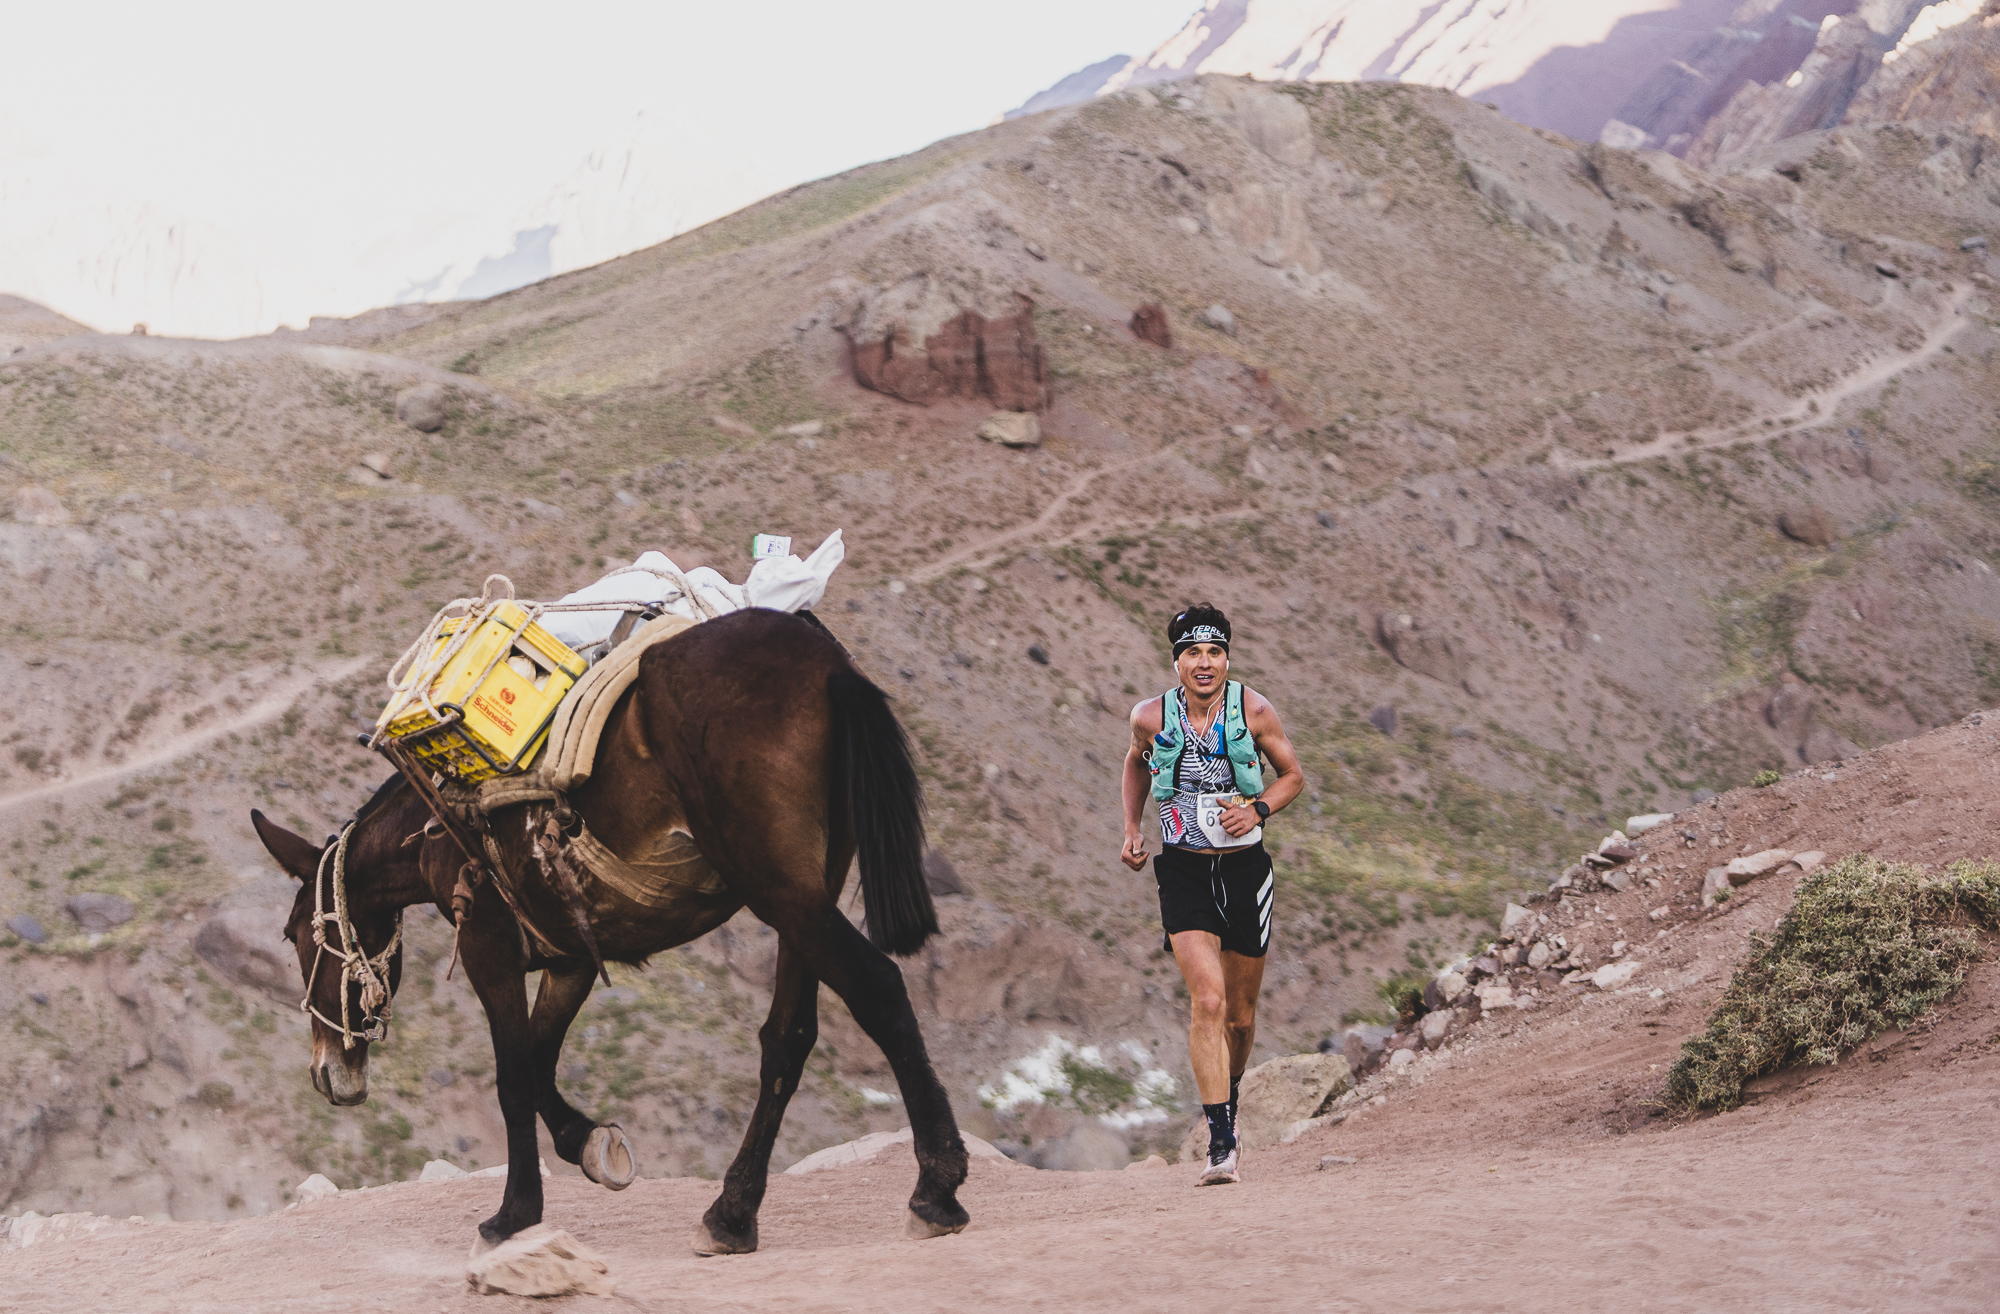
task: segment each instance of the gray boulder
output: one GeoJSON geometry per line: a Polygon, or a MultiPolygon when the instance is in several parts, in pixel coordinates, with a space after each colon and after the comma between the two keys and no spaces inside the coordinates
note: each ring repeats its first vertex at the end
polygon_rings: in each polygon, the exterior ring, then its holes
{"type": "Polygon", "coordinates": [[[1200,322],[1205,326],[1233,337],[1237,335],[1237,322],[1231,311],[1221,304],[1213,304],[1200,314],[1200,322]]]}
{"type": "Polygon", "coordinates": [[[196,953],[230,982],[261,991],[279,1003],[296,1004],[302,986],[295,949],[283,939],[286,910],[268,905],[228,907],[207,919],[198,930],[193,945],[196,953]]]}
{"type": "Polygon", "coordinates": [[[446,420],[449,394],[444,385],[435,381],[427,381],[398,392],[395,402],[395,415],[398,420],[421,432],[434,433],[442,428],[446,420]]]}
{"type": "Polygon", "coordinates": [[[1379,642],[1399,664],[1417,673],[1449,685],[1461,686],[1477,696],[1477,682],[1473,677],[1471,661],[1464,645],[1407,612],[1383,612],[1376,618],[1379,642]]]}
{"type": "Polygon", "coordinates": [[[1835,542],[1839,536],[1836,524],[1827,512],[1817,506],[1789,509],[1780,515],[1777,525],[1785,535],[1805,545],[1824,548],[1835,542]]]}
{"type": "Polygon", "coordinates": [[[23,913],[9,918],[5,924],[6,929],[30,944],[46,943],[49,937],[48,933],[39,921],[31,915],[23,913]]]}
{"type": "Polygon", "coordinates": [[[924,856],[922,868],[925,879],[931,893],[935,896],[962,895],[967,892],[963,880],[948,857],[938,850],[930,849],[924,856]]]}
{"type": "Polygon", "coordinates": [[[133,918],[133,905],[122,897],[107,893],[90,892],[74,895],[65,901],[65,910],[77,923],[80,929],[88,933],[103,933],[124,924],[133,918]]]}

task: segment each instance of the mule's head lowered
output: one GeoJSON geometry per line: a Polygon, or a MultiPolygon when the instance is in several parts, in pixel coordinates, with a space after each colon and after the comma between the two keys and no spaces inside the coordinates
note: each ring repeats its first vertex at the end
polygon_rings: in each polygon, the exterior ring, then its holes
{"type": "Polygon", "coordinates": [[[315,1088],[334,1105],[355,1105],[366,1100],[368,1045],[383,1035],[402,967],[401,910],[429,897],[419,866],[419,846],[403,842],[421,828],[423,816],[409,817],[410,803],[422,815],[421,804],[399,778],[393,778],[362,810],[342,842],[335,836],[324,849],[252,810],[252,825],[271,856],[302,884],[284,931],[299,955],[304,1009],[311,1019],[313,1042],[309,1072],[315,1088]]]}

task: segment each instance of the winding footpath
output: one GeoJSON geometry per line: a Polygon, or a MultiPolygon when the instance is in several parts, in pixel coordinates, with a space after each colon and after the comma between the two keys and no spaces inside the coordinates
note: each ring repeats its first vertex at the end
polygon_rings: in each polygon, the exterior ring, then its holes
{"type": "Polygon", "coordinates": [[[331,666],[306,668],[292,678],[276,683],[255,702],[234,716],[168,741],[130,759],[0,797],[0,814],[20,805],[32,803],[171,764],[191,752],[225,736],[250,730],[279,717],[317,684],[345,678],[376,659],[361,657],[331,666]]]}
{"type": "MultiPolygon", "coordinates": [[[[1968,284],[1953,293],[1921,345],[1909,352],[1889,354],[1863,365],[1825,389],[1803,393],[1788,405],[1727,424],[1661,435],[1649,441],[1615,449],[1614,454],[1598,458],[1577,458],[1558,446],[1552,453],[1550,463],[1562,469],[1583,470],[1640,462],[1678,453],[1731,446],[1778,437],[1803,425],[1827,422],[1841,404],[1857,394],[1881,387],[1897,375],[1929,361],[1943,350],[1966,323],[1965,308],[1977,290],[1968,284]]],[[[1722,351],[1736,351],[1758,337],[1790,325],[1780,325],[1754,334],[1722,351]]]]}

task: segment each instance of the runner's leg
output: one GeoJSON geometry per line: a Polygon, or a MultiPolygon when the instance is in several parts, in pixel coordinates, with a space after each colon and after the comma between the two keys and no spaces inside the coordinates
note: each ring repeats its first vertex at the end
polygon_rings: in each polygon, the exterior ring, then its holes
{"type": "Polygon", "coordinates": [[[1171,938],[1175,956],[1187,986],[1191,1009],[1189,1052],[1200,1098],[1205,1105],[1227,1102],[1232,1054],[1224,1026],[1227,991],[1220,937],[1210,932],[1194,930],[1175,933],[1171,938]]]}
{"type": "Polygon", "coordinates": [[[1265,963],[1264,956],[1251,957],[1222,950],[1218,956],[1224,991],[1224,1013],[1222,1027],[1228,1050],[1228,1076],[1232,1081],[1242,1075],[1248,1063],[1256,1033],[1256,1015],[1265,963]]]}

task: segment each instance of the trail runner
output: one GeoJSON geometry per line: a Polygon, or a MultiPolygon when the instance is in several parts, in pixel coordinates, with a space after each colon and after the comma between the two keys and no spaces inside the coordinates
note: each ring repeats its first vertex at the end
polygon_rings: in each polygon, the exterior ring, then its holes
{"type": "Polygon", "coordinates": [[[1123,774],[1124,842],[1120,860],[1137,872],[1149,856],[1141,830],[1142,809],[1148,794],[1158,801],[1164,850],[1153,860],[1166,942],[1182,972],[1191,1002],[1189,1053],[1209,1131],[1209,1158],[1198,1185],[1232,1184],[1240,1179],[1236,1123],[1239,1082],[1251,1053],[1275,895],[1272,862],[1262,843],[1262,823],[1297,797],[1304,784],[1297,758],[1271,702],[1227,676],[1231,626],[1224,613],[1204,603],[1182,611],[1168,625],[1179,687],[1135,705],[1130,718],[1132,736],[1123,774]],[[1260,752],[1278,774],[1267,784],[1257,759],[1260,752]]]}

